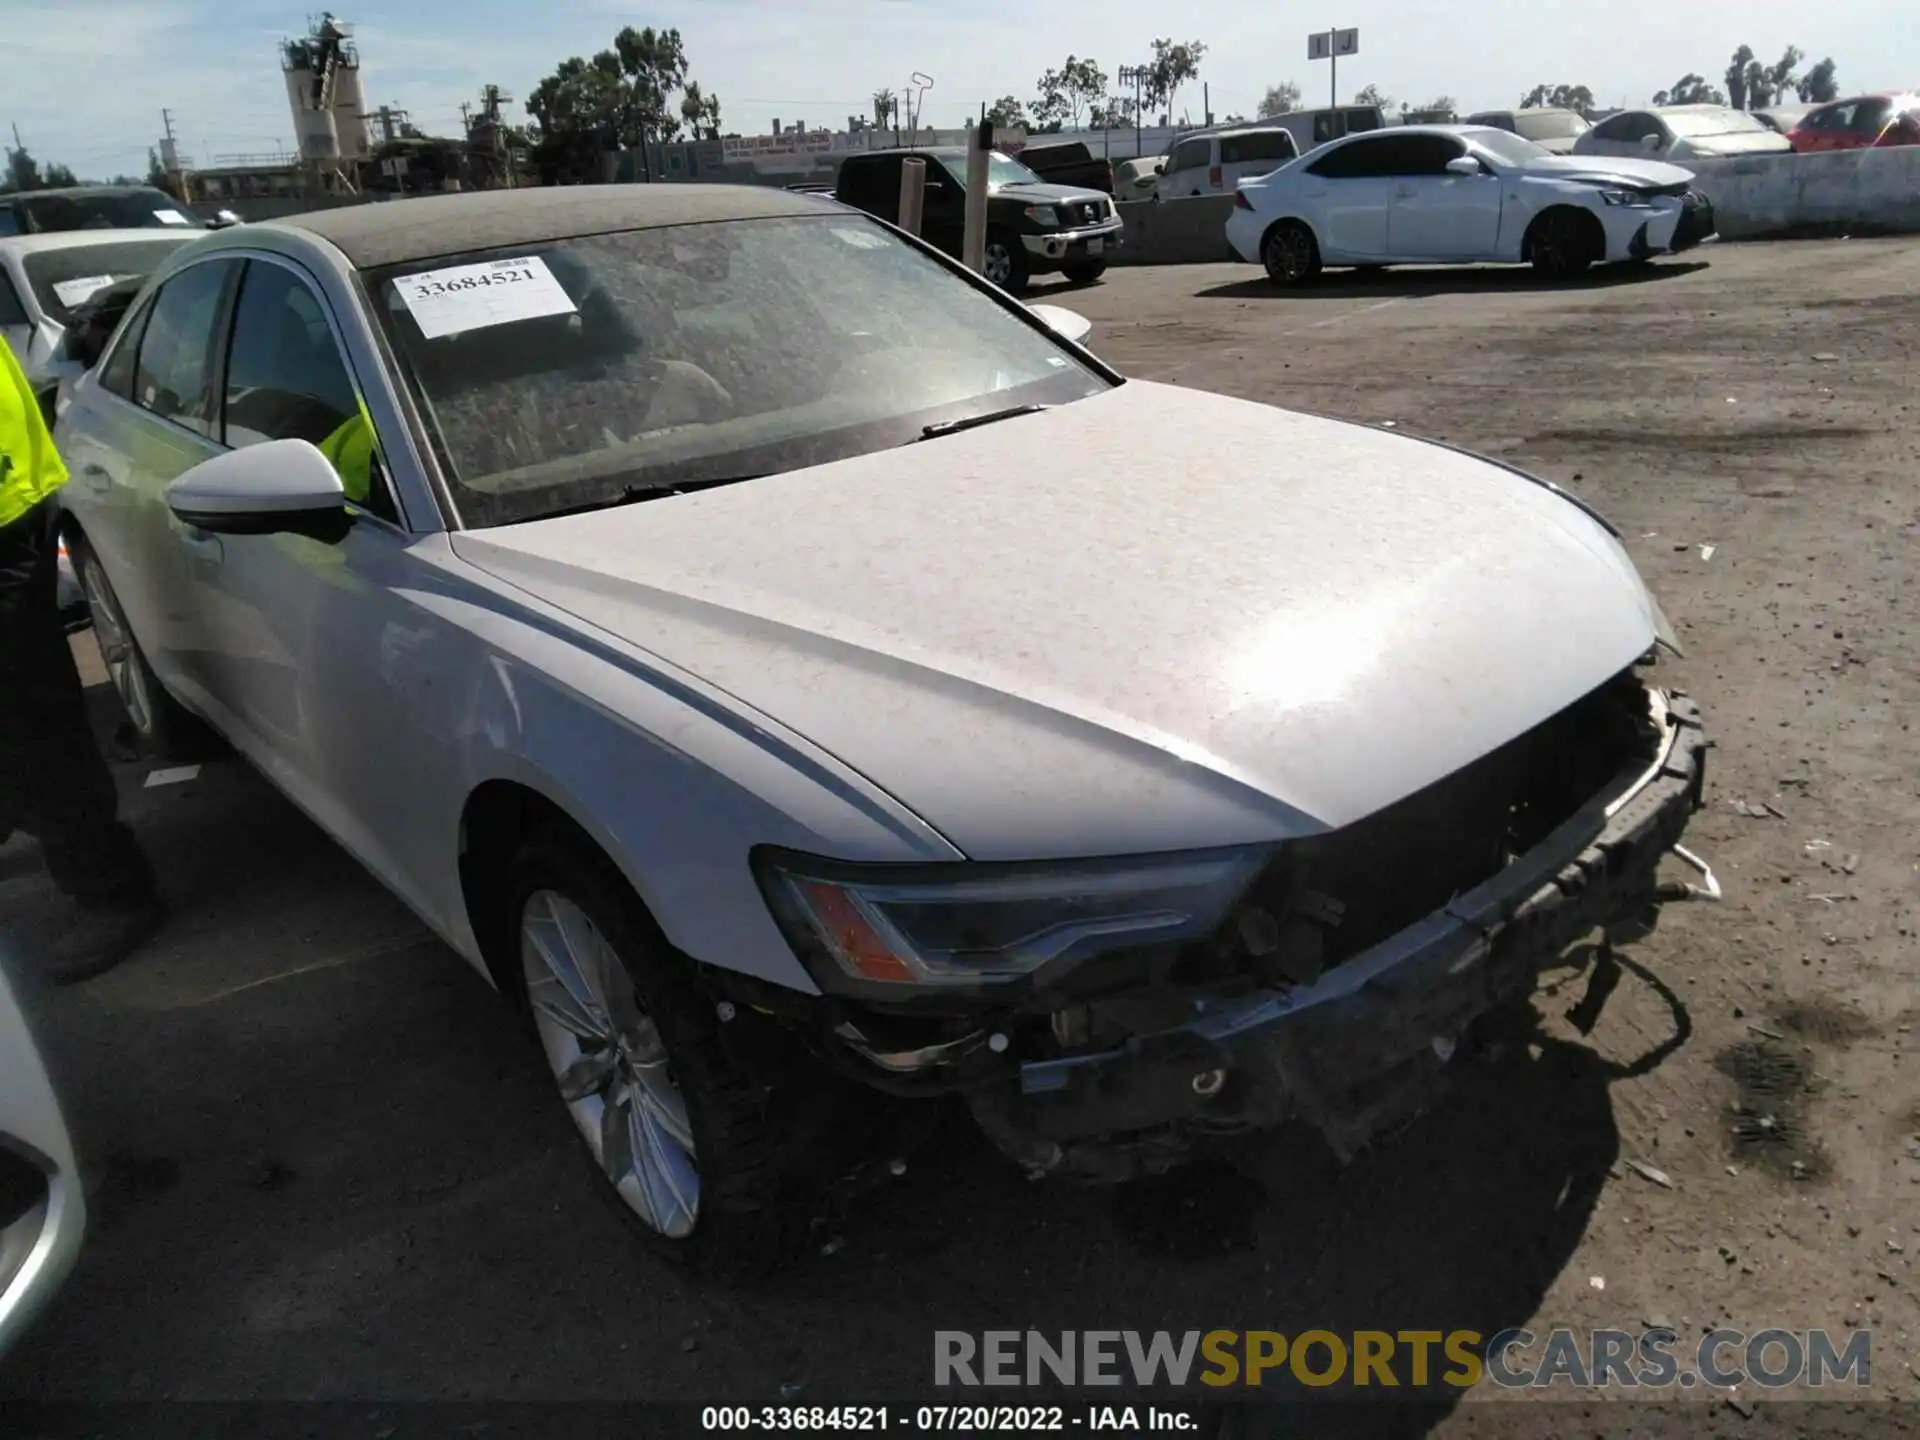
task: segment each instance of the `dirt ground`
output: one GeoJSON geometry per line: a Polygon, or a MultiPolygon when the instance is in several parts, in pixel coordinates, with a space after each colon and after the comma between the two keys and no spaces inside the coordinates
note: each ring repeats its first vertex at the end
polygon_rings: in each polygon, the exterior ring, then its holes
{"type": "MultiPolygon", "coordinates": [[[[184,1399],[848,1401],[925,1395],[935,1328],[1535,1329],[1553,1326],[1872,1328],[1874,1398],[1920,1401],[1920,767],[1913,725],[1920,716],[1920,418],[1913,411],[1920,338],[1920,241],[1715,246],[1695,259],[1548,289],[1519,272],[1401,272],[1281,294],[1244,266],[1115,271],[1097,287],[1038,291],[1093,317],[1095,348],[1127,373],[1445,438],[1540,472],[1613,518],[1688,650],[1671,675],[1700,700],[1717,745],[1689,845],[1714,866],[1724,903],[1670,905],[1606,997],[1573,965],[1539,996],[1552,1040],[1469,1079],[1441,1114],[1344,1170],[1300,1146],[1251,1147],[1241,1163],[1114,1193],[1029,1184],[958,1126],[834,1226],[795,1272],[754,1293],[706,1291],[648,1261],[594,1196],[538,1061],[486,987],[260,781],[229,762],[182,784],[143,789],[144,766],[123,765],[129,803],[178,903],[177,918],[145,959],[83,990],[31,993],[93,1178],[94,1231],[67,1293],[0,1374],[0,1399],[184,1399]]],[[[1542,1426],[1502,1404],[1438,1405],[1398,1421],[1398,1433],[1623,1433],[1622,1409],[1586,1395],[1542,1426]]],[[[1811,1413],[1763,1401],[1751,1417],[1702,1393],[1677,1411],[1690,1433],[1789,1433],[1811,1413]]],[[[49,903],[35,857],[18,842],[0,853],[0,925],[34,926],[49,903]]],[[[1868,1430],[1915,1426],[1912,1404],[1873,1408],[1868,1430]]]]}

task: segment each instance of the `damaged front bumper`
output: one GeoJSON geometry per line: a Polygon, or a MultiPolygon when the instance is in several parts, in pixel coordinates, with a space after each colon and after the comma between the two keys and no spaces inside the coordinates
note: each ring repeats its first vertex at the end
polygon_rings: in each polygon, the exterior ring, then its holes
{"type": "Polygon", "coordinates": [[[1659,860],[1676,846],[1702,792],[1706,743],[1696,707],[1683,695],[1648,691],[1659,738],[1652,762],[1621,776],[1492,878],[1399,932],[1291,989],[1259,989],[1221,1001],[1193,996],[1189,1023],[1132,1037],[1116,1047],[1018,1063],[1014,1076],[962,1087],[976,1120],[1006,1153],[1033,1172],[1118,1181],[1168,1168],[1211,1139],[1299,1120],[1314,1127],[1343,1158],[1426,1109],[1443,1087],[1450,1059],[1477,1021],[1530,995],[1538,972],[1591,930],[1641,915],[1655,898],[1659,860]]]}

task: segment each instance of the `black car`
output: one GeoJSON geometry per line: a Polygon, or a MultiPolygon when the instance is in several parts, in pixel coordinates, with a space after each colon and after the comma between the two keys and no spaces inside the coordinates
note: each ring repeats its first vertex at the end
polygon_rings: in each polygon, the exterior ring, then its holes
{"type": "MultiPolygon", "coordinates": [[[[1022,293],[1032,275],[1061,272],[1077,283],[1099,279],[1124,230],[1110,197],[1090,189],[1049,184],[1023,164],[996,152],[989,152],[989,197],[984,276],[1012,294],[1022,293]]],[[[840,167],[836,199],[897,224],[903,160],[911,156],[927,161],[921,232],[926,241],[956,258],[961,254],[968,154],[956,147],[875,151],[849,156],[840,167]]]]}
{"type": "Polygon", "coordinates": [[[209,227],[186,206],[158,188],[144,186],[92,185],[29,191],[0,196],[0,236],[101,229],[156,228],[203,230],[209,227]]]}

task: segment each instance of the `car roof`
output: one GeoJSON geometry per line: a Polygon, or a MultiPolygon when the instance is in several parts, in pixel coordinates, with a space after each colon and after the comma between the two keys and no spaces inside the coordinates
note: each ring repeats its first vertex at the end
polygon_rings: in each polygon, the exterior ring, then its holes
{"type": "Polygon", "coordinates": [[[174,237],[184,244],[203,237],[204,231],[179,227],[170,229],[163,227],[133,228],[122,227],[44,232],[24,235],[0,237],[0,249],[21,254],[117,243],[147,243],[174,237]]]}
{"type": "Polygon", "coordinates": [[[1394,125],[1351,134],[1331,143],[1342,144],[1371,137],[1430,134],[1465,138],[1485,134],[1497,134],[1510,141],[1507,133],[1491,126],[1462,123],[1435,123],[1394,125]]]}
{"type": "Polygon", "coordinates": [[[5,198],[12,200],[36,199],[47,197],[80,197],[110,195],[167,194],[158,187],[144,184],[126,185],[102,184],[91,184],[66,187],[45,188],[15,192],[5,198]]]}
{"type": "Polygon", "coordinates": [[[1734,111],[1734,113],[1746,113],[1737,110],[1729,104],[1706,102],[1646,107],[1646,112],[1655,114],[1678,113],[1700,113],[1734,111]]]}
{"type": "Polygon", "coordinates": [[[662,183],[529,188],[417,197],[310,212],[245,227],[250,234],[279,229],[303,231],[329,242],[357,269],[370,269],[456,253],[534,244],[587,235],[701,223],[844,212],[843,207],[822,198],[771,186],[662,183]]]}

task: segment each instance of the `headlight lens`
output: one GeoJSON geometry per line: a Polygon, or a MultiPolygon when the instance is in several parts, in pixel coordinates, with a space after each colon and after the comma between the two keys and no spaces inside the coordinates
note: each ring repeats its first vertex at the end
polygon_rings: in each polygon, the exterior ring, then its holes
{"type": "Polygon", "coordinates": [[[1258,847],[1086,862],[991,866],[966,862],[910,867],[853,867],[779,851],[758,856],[760,881],[778,920],[823,989],[901,994],[915,989],[992,986],[1056,973],[1103,952],[1198,939],[1218,923],[1260,869],[1269,852],[1258,847]]]}
{"type": "Polygon", "coordinates": [[[1601,189],[1600,194],[1603,202],[1610,206],[1644,206],[1650,203],[1649,197],[1639,192],[1617,189],[1601,189]]]}
{"type": "Polygon", "coordinates": [[[1054,228],[1059,222],[1057,210],[1052,206],[1046,205],[1028,206],[1025,212],[1028,219],[1037,224],[1054,228]]]}

